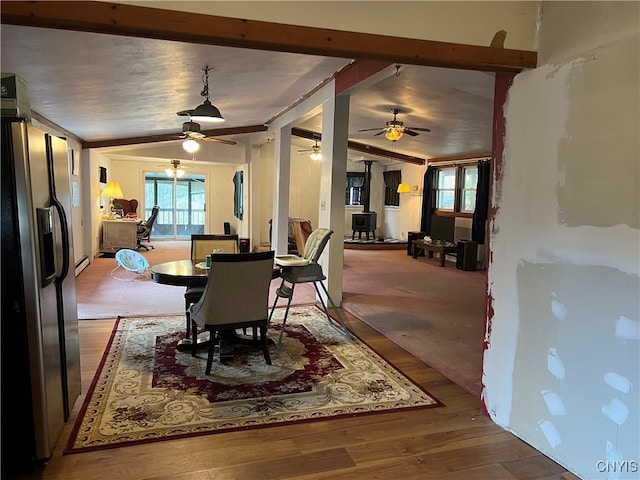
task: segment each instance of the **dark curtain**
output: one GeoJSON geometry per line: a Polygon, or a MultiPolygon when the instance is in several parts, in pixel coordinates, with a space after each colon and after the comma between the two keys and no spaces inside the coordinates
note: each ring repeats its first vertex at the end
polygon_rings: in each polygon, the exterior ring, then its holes
{"type": "Polygon", "coordinates": [[[347,172],[347,188],[357,187],[360,188],[364,187],[365,174],[362,172],[347,172]]]}
{"type": "Polygon", "coordinates": [[[233,178],[234,188],[234,216],[240,220],[244,219],[243,218],[243,171],[239,171],[235,173],[233,178]]]}
{"type": "Polygon", "coordinates": [[[489,201],[490,171],[490,160],[480,160],[478,163],[478,178],[476,190],[476,200],[475,209],[473,214],[472,227],[472,240],[480,244],[485,243],[486,223],[488,213],[489,201]]]}
{"type": "Polygon", "coordinates": [[[431,218],[435,204],[434,191],[434,183],[436,168],[430,165],[425,172],[423,183],[423,196],[420,231],[430,235],[431,231],[431,218]]]}
{"type": "Polygon", "coordinates": [[[399,197],[400,195],[397,191],[398,187],[401,182],[401,172],[399,169],[394,171],[387,171],[383,172],[383,176],[385,185],[385,205],[399,206],[399,197]]]}

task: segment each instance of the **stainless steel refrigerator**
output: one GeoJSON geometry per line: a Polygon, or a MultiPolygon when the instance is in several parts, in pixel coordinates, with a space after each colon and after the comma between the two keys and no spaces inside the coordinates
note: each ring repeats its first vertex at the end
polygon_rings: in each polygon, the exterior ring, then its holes
{"type": "Polygon", "coordinates": [[[40,461],[50,457],[66,421],[80,392],[80,367],[76,295],[71,228],[71,203],[68,154],[66,141],[36,128],[22,120],[2,117],[1,193],[2,301],[1,338],[2,478],[8,478],[30,469],[40,461]]]}

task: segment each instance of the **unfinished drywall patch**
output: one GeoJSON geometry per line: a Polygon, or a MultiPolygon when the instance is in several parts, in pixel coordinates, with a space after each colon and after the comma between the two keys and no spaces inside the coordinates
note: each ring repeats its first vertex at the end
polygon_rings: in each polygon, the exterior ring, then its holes
{"type": "MultiPolygon", "coordinates": [[[[604,445],[592,442],[592,438],[606,438],[623,459],[636,460],[640,412],[629,407],[639,403],[638,391],[629,387],[639,379],[640,345],[632,325],[637,322],[640,309],[637,293],[640,289],[638,277],[606,267],[559,264],[555,265],[524,262],[518,268],[517,280],[519,296],[520,325],[513,386],[514,394],[510,426],[527,442],[543,446],[542,451],[553,457],[582,458],[585,465],[595,465],[595,459],[604,459],[604,445]],[[563,305],[563,315],[556,314],[559,302],[563,305]],[[622,328],[624,335],[619,335],[621,318],[626,319],[622,328]],[[531,417],[539,419],[536,424],[530,421],[531,417]],[[617,306],[617,312],[612,312],[611,305],[617,306]]],[[[582,472],[586,478],[604,478],[595,471],[582,472]]]]}
{"type": "Polygon", "coordinates": [[[640,131],[640,91],[638,87],[640,72],[637,62],[628,62],[628,58],[640,58],[640,42],[627,42],[595,49],[589,58],[574,62],[573,70],[568,79],[567,91],[570,106],[566,126],[566,136],[559,144],[559,168],[563,177],[558,191],[559,213],[559,223],[571,226],[591,225],[601,227],[624,225],[633,228],[640,228],[640,203],[638,195],[640,182],[640,143],[637,136],[640,131]],[[620,128],[609,128],[614,122],[620,122],[620,128]],[[618,208],[621,204],[631,208],[618,208]]]}

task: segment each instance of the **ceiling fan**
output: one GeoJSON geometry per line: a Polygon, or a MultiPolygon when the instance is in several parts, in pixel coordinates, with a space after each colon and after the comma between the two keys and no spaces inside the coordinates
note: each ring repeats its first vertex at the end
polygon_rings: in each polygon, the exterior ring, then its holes
{"type": "Polygon", "coordinates": [[[201,132],[201,128],[200,124],[192,121],[189,121],[182,124],[182,135],[178,135],[177,138],[194,140],[201,140],[203,141],[220,143],[230,145],[236,145],[237,142],[230,140],[214,137],[207,136],[201,132]]]}
{"type": "Polygon", "coordinates": [[[408,127],[404,126],[403,122],[397,120],[397,114],[401,113],[401,109],[395,108],[391,110],[393,114],[393,120],[387,121],[385,127],[366,129],[359,130],[359,132],[381,130],[374,136],[380,135],[384,133],[386,138],[391,141],[394,142],[400,139],[405,133],[411,136],[415,136],[419,135],[418,131],[430,132],[430,129],[426,128],[412,127],[408,127]]]}
{"type": "Polygon", "coordinates": [[[164,165],[158,165],[164,168],[166,173],[168,177],[173,178],[181,178],[185,173],[185,169],[190,167],[181,167],[181,161],[177,159],[172,159],[170,163],[172,167],[167,167],[164,165]]]}
{"type": "Polygon", "coordinates": [[[320,160],[322,157],[321,152],[321,148],[318,144],[317,139],[314,144],[311,148],[312,149],[301,149],[297,151],[302,154],[302,153],[311,152],[309,157],[313,160],[320,160]]]}

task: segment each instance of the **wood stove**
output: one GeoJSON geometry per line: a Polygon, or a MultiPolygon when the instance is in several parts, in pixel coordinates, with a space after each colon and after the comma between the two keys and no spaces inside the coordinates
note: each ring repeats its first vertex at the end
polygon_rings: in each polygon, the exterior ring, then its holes
{"type": "Polygon", "coordinates": [[[352,213],[352,241],[355,237],[356,231],[359,235],[360,239],[364,231],[366,234],[366,239],[369,240],[369,232],[373,233],[373,238],[375,241],[375,231],[377,223],[377,213],[370,211],[370,192],[371,166],[373,161],[368,160],[364,162],[365,164],[365,176],[362,195],[363,203],[363,212],[352,213]]]}
{"type": "Polygon", "coordinates": [[[376,212],[359,212],[355,213],[352,213],[352,239],[354,239],[357,231],[360,239],[364,231],[366,234],[366,239],[369,240],[369,232],[373,233],[373,238],[375,241],[375,230],[377,222],[377,216],[376,212]]]}

